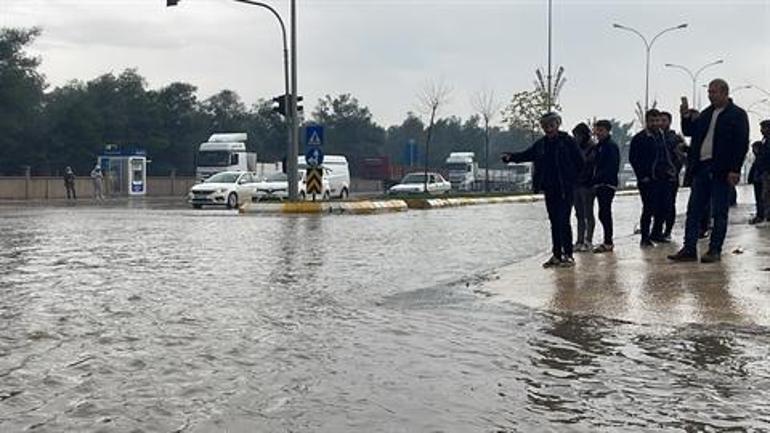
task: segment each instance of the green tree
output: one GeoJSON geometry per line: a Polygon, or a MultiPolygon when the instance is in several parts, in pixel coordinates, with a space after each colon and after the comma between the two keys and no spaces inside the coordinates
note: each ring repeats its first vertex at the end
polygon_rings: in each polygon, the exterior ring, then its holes
{"type": "Polygon", "coordinates": [[[32,163],[31,159],[39,157],[40,149],[34,145],[40,139],[42,106],[45,84],[44,77],[37,70],[41,59],[29,55],[25,50],[41,33],[40,28],[24,29],[5,29],[0,30],[0,172],[16,174],[23,170],[23,165],[32,163]]]}

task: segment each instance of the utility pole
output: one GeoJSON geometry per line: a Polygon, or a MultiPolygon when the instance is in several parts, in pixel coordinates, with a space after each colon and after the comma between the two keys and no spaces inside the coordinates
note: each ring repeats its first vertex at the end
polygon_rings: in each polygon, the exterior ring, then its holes
{"type": "Polygon", "coordinates": [[[291,33],[291,90],[290,103],[291,141],[290,152],[287,158],[287,168],[289,192],[289,201],[295,201],[298,199],[298,166],[299,144],[299,122],[297,106],[298,89],[297,82],[297,31],[296,8],[296,0],[291,0],[290,7],[291,33]]]}

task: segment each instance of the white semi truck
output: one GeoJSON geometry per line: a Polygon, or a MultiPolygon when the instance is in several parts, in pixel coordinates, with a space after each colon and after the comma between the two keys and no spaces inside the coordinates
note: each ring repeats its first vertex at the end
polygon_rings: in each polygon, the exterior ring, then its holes
{"type": "Polygon", "coordinates": [[[216,173],[227,171],[242,171],[255,172],[257,168],[257,154],[253,152],[246,152],[247,133],[217,133],[211,135],[207,142],[200,144],[197,157],[196,170],[196,177],[200,180],[205,179],[216,173]]]}
{"type": "Polygon", "coordinates": [[[478,179],[478,163],[474,160],[476,155],[472,152],[451,152],[445,162],[446,167],[448,174],[448,179],[451,184],[453,190],[460,191],[472,191],[474,188],[474,184],[478,179]]]}

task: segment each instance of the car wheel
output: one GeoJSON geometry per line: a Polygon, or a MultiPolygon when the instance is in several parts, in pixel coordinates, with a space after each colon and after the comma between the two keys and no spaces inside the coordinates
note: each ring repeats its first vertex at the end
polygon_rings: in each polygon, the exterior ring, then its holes
{"type": "Polygon", "coordinates": [[[349,196],[349,192],[347,188],[343,188],[341,191],[340,195],[340,199],[343,200],[347,199],[349,196]]]}
{"type": "Polygon", "coordinates": [[[236,194],[237,193],[230,193],[227,200],[227,204],[226,205],[228,209],[232,209],[237,208],[238,204],[238,198],[236,194]]]}
{"type": "Polygon", "coordinates": [[[323,200],[325,201],[329,201],[330,199],[330,193],[331,192],[327,191],[323,194],[323,200]]]}
{"type": "Polygon", "coordinates": [[[195,209],[201,209],[202,207],[202,205],[200,204],[194,204],[191,206],[195,209]]]}
{"type": "Polygon", "coordinates": [[[305,201],[306,199],[306,194],[303,190],[301,193],[300,191],[299,197],[301,201],[305,201]]]}

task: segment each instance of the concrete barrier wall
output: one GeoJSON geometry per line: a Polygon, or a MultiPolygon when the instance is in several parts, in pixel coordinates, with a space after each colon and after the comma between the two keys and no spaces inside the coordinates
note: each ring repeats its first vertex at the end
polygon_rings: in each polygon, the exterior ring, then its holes
{"type": "MultiPolygon", "coordinates": [[[[0,200],[32,200],[63,199],[67,197],[63,179],[59,177],[0,177],[0,200]]],[[[195,183],[194,177],[148,177],[147,182],[147,196],[155,197],[176,196],[184,196],[195,183]]],[[[93,188],[91,179],[87,177],[76,178],[75,189],[78,198],[89,198],[93,196],[93,188]]],[[[104,182],[106,188],[108,182],[104,182]]]]}

